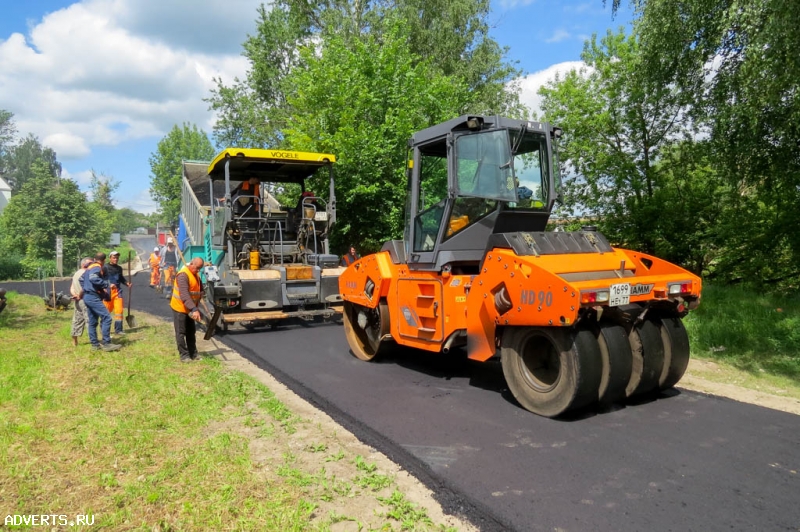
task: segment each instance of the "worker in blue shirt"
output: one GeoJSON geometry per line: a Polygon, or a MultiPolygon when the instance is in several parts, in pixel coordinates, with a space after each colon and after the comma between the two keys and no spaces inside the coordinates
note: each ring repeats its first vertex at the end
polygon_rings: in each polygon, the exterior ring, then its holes
{"type": "Polygon", "coordinates": [[[110,335],[112,318],[103,301],[110,300],[110,285],[105,276],[103,267],[107,256],[102,252],[95,255],[93,263],[88,266],[82,278],[82,286],[84,291],[83,299],[87,312],[89,324],[89,337],[93,350],[115,351],[120,349],[120,345],[111,343],[110,335]],[[100,321],[102,334],[102,343],[98,340],[97,333],[98,321],[100,321]]]}

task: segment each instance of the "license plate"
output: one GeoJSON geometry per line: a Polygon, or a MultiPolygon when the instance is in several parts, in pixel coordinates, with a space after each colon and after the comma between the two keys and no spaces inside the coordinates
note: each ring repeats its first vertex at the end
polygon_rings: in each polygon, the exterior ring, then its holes
{"type": "Polygon", "coordinates": [[[314,220],[317,221],[327,221],[328,217],[327,212],[325,211],[317,211],[314,216],[314,220]]]}
{"type": "Polygon", "coordinates": [[[631,292],[631,285],[628,283],[612,284],[609,290],[609,306],[617,306],[629,304],[631,292]]]}

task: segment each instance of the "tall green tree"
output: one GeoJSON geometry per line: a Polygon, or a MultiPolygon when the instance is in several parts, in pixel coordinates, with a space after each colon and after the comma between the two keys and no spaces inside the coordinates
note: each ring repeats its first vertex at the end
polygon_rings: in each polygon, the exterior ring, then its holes
{"type": "MultiPolygon", "coordinates": [[[[414,131],[448,118],[468,99],[468,88],[458,78],[436,75],[432,62],[421,60],[408,48],[409,28],[397,16],[393,23],[379,38],[369,34],[354,36],[329,36],[321,48],[311,44],[300,49],[302,67],[296,69],[287,77],[293,90],[287,94],[287,100],[293,109],[292,124],[284,131],[286,144],[294,149],[335,153],[339,159],[335,168],[338,224],[331,241],[334,249],[344,249],[355,241],[363,251],[376,250],[385,241],[402,235],[405,194],[406,141],[414,131]],[[347,72],[346,82],[342,82],[341,72],[347,72]]],[[[324,192],[328,185],[323,181],[313,185],[324,192]]]]}
{"type": "Polygon", "coordinates": [[[599,215],[601,228],[614,243],[692,265],[694,269],[702,269],[706,263],[704,255],[693,254],[691,249],[681,244],[695,230],[680,221],[686,212],[681,202],[691,201],[695,189],[701,188],[696,180],[702,177],[704,185],[716,189],[701,149],[694,145],[691,122],[683,119],[686,109],[678,93],[671,87],[653,83],[640,71],[641,56],[638,39],[621,31],[610,32],[599,41],[594,37],[585,44],[582,58],[587,67],[581,71],[573,71],[542,88],[543,106],[546,119],[564,128],[561,157],[565,165],[565,188],[567,205],[575,215],[599,215]]]}
{"type": "Polygon", "coordinates": [[[159,204],[161,213],[170,221],[176,221],[180,213],[182,169],[182,160],[189,160],[210,161],[215,154],[214,149],[206,133],[193,124],[184,123],[181,127],[175,125],[169,133],[158,143],[156,151],[152,153],[149,160],[151,169],[151,197],[159,204]]]}
{"type": "MultiPolygon", "coordinates": [[[[305,57],[297,51],[310,45],[323,49],[328,38],[340,38],[345,43],[355,43],[367,35],[380,41],[393,30],[394,21],[399,17],[407,29],[409,51],[420,61],[428,61],[431,75],[455,78],[469,89],[468,97],[452,111],[453,116],[466,112],[491,112],[520,115],[524,113],[515,91],[506,88],[520,73],[503,59],[506,52],[488,34],[489,3],[485,0],[398,0],[382,3],[343,1],[309,3],[302,0],[278,0],[268,9],[260,9],[256,33],[246,40],[243,53],[252,65],[246,77],[227,87],[220,80],[208,101],[219,117],[214,129],[215,137],[219,145],[278,146],[283,140],[283,130],[292,124],[294,109],[286,98],[293,88],[287,79],[294,68],[302,68],[305,57]]],[[[352,86],[348,71],[341,69],[333,73],[345,86],[352,86]]]]}
{"type": "Polygon", "coordinates": [[[0,235],[2,235],[4,248],[13,253],[24,255],[27,261],[55,260],[56,235],[63,236],[63,253],[67,260],[96,251],[107,244],[110,234],[99,221],[95,209],[75,182],[69,179],[59,179],[52,175],[52,168],[47,160],[37,160],[30,166],[30,178],[23,184],[20,194],[13,195],[0,217],[0,235]]]}
{"type": "Polygon", "coordinates": [[[680,92],[689,106],[688,117],[705,129],[710,145],[711,163],[731,188],[732,211],[721,235],[725,238],[715,274],[725,280],[756,279],[794,284],[800,279],[800,233],[796,229],[800,223],[800,154],[800,33],[797,29],[800,18],[800,3],[788,0],[637,0],[637,27],[642,43],[642,71],[655,83],[673,87],[680,92]]]}
{"type": "Polygon", "coordinates": [[[48,147],[43,145],[36,136],[30,134],[19,142],[8,147],[0,160],[0,171],[11,187],[13,194],[21,191],[26,182],[33,178],[33,170],[34,162],[39,161],[44,163],[48,172],[52,177],[57,178],[61,175],[61,164],[57,159],[55,151],[48,147]]]}

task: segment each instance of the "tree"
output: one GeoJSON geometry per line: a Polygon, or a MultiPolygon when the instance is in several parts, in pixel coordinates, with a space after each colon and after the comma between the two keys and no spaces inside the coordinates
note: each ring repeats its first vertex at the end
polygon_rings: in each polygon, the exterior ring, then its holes
{"type": "MultiPolygon", "coordinates": [[[[350,242],[359,242],[360,249],[375,250],[385,241],[402,235],[405,194],[406,141],[414,131],[450,117],[469,99],[467,88],[455,78],[437,75],[431,63],[419,59],[408,47],[409,30],[398,17],[380,38],[367,34],[356,37],[329,36],[321,48],[309,44],[299,50],[302,65],[286,77],[293,90],[287,94],[287,101],[294,111],[291,126],[284,131],[286,143],[293,149],[334,153],[339,158],[334,171],[336,176],[338,224],[332,240],[334,249],[344,249],[350,242]],[[345,81],[338,72],[348,72],[345,81]]],[[[316,190],[328,188],[323,181],[311,184],[316,190]]]]}
{"type": "MultiPolygon", "coordinates": [[[[270,11],[260,8],[256,34],[248,38],[244,45],[244,54],[252,64],[245,80],[238,80],[230,87],[218,80],[209,102],[219,117],[214,129],[215,138],[220,145],[277,146],[283,142],[283,130],[292,125],[294,108],[288,103],[287,96],[293,89],[287,79],[294,68],[303,68],[304,55],[297,52],[303,47],[316,46],[322,49],[329,38],[339,37],[344,44],[353,43],[368,35],[381,42],[399,16],[407,30],[409,50],[418,61],[427,60],[431,75],[451,77],[470,89],[468,98],[454,111],[453,116],[466,112],[488,112],[520,115],[524,114],[516,92],[507,88],[520,73],[502,59],[506,51],[488,36],[489,3],[485,0],[401,0],[387,3],[351,2],[341,1],[311,4],[301,0],[281,0],[272,4],[270,11]]],[[[350,86],[349,71],[339,69],[332,73],[346,86],[350,86]]]]}
{"type": "Polygon", "coordinates": [[[627,36],[621,30],[616,33],[609,32],[598,44],[596,36],[585,44],[582,58],[588,67],[581,72],[573,71],[542,88],[543,107],[547,120],[562,127],[565,132],[561,156],[571,174],[565,181],[567,201],[577,213],[590,213],[602,216],[601,227],[613,242],[655,254],[660,239],[676,239],[684,236],[662,233],[662,223],[670,213],[665,211],[661,191],[670,185],[669,174],[683,174],[687,169],[674,167],[690,161],[685,157],[665,157],[665,151],[679,142],[689,144],[692,132],[681,118],[684,109],[680,100],[670,87],[651,84],[647,78],[639,75],[639,44],[635,35],[627,36]]]}
{"type": "Polygon", "coordinates": [[[129,208],[123,208],[115,211],[113,225],[113,232],[117,232],[121,234],[130,234],[140,227],[147,227],[149,224],[147,216],[129,208]]]}
{"type": "Polygon", "coordinates": [[[712,165],[731,189],[729,200],[733,210],[725,220],[733,224],[722,231],[722,253],[714,275],[725,280],[755,279],[790,283],[800,281],[800,233],[795,229],[800,223],[800,100],[797,81],[800,77],[800,33],[796,30],[800,16],[800,3],[790,0],[637,0],[637,27],[642,43],[642,72],[654,83],[673,87],[689,105],[688,116],[707,131],[712,165]]]}
{"type": "MultiPolygon", "coordinates": [[[[16,134],[16,127],[13,118],[14,114],[6,110],[0,109],[0,162],[5,154],[7,148],[10,144],[16,134]]],[[[2,172],[2,166],[0,166],[0,172],[2,172]]]]}
{"type": "Polygon", "coordinates": [[[180,213],[182,166],[182,160],[191,160],[210,161],[214,155],[214,149],[206,133],[199,129],[196,125],[184,123],[182,127],[175,125],[171,131],[158,143],[156,152],[152,153],[149,160],[151,169],[151,196],[160,206],[161,213],[170,221],[176,221],[180,213]]]}
{"type": "Polygon", "coordinates": [[[94,210],[98,226],[102,228],[102,232],[109,233],[114,232],[114,227],[118,218],[113,202],[113,194],[118,189],[120,184],[114,178],[101,173],[99,174],[91,169],[91,178],[89,186],[92,198],[91,203],[95,208],[94,210]]]}
{"type": "Polygon", "coordinates": [[[245,42],[244,54],[252,64],[246,78],[228,87],[219,82],[209,101],[219,117],[213,132],[219,144],[233,145],[287,147],[335,153],[339,159],[336,170],[339,217],[332,241],[335,247],[357,240],[364,249],[375,249],[386,239],[400,237],[403,225],[405,145],[412,132],[464,113],[501,113],[524,117],[516,92],[507,88],[518,72],[502,59],[505,52],[488,35],[489,3],[483,0],[400,0],[386,3],[346,2],[309,3],[299,0],[279,0],[268,10],[260,9],[257,32],[245,42]]]}
{"type": "Polygon", "coordinates": [[[42,145],[38,138],[30,133],[25,139],[7,149],[0,162],[1,172],[11,187],[13,194],[21,191],[25,183],[33,177],[33,166],[35,161],[41,161],[46,165],[48,173],[55,178],[59,178],[61,174],[61,164],[57,160],[55,151],[48,147],[42,145]]]}
{"type": "Polygon", "coordinates": [[[49,161],[37,160],[31,166],[29,173],[30,177],[24,184],[19,194],[13,195],[0,217],[0,230],[5,248],[11,252],[23,255],[30,261],[55,259],[56,235],[62,235],[64,257],[70,258],[92,253],[106,245],[110,235],[98,220],[97,212],[75,182],[69,179],[58,179],[54,176],[49,161]]]}
{"type": "Polygon", "coordinates": [[[99,209],[112,214],[115,210],[113,203],[113,194],[119,188],[120,183],[115,179],[102,173],[98,174],[92,168],[89,188],[92,194],[92,200],[99,209]]]}

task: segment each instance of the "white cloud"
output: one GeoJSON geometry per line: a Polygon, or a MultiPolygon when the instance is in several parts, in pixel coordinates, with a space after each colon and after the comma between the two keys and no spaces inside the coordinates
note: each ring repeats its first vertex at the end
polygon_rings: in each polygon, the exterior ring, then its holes
{"type": "Polygon", "coordinates": [[[113,202],[117,208],[129,208],[135,211],[147,214],[153,213],[158,210],[158,206],[151,198],[149,189],[145,189],[140,191],[137,195],[132,198],[122,199],[117,199],[113,202]]]}
{"type": "Polygon", "coordinates": [[[545,39],[545,42],[550,43],[557,43],[565,40],[571,38],[571,33],[563,29],[557,29],[549,38],[545,39]]]}
{"type": "Polygon", "coordinates": [[[67,170],[63,169],[61,174],[61,178],[66,179],[70,179],[74,181],[80,185],[86,186],[90,184],[92,176],[92,172],[90,170],[73,173],[71,173],[67,170]]]}
{"type": "Polygon", "coordinates": [[[90,153],[90,151],[84,139],[76,135],[68,133],[57,133],[47,136],[42,139],[43,144],[53,149],[62,159],[77,158],[84,157],[90,153]]]}
{"type": "Polygon", "coordinates": [[[0,108],[13,112],[19,130],[36,134],[62,158],[86,157],[93,146],[112,146],[130,140],[163,135],[175,124],[191,122],[209,130],[213,119],[203,98],[208,96],[215,76],[229,82],[245,73],[248,63],[240,54],[240,45],[255,28],[257,0],[208,0],[193,3],[189,10],[185,3],[150,0],[86,0],[49,14],[32,26],[27,37],[17,32],[0,43],[0,108]]]}
{"type": "Polygon", "coordinates": [[[239,54],[246,35],[255,33],[255,21],[257,17],[257,10],[263,1],[245,0],[186,0],[180,1],[158,0],[90,0],[90,6],[98,5],[101,9],[107,9],[118,22],[132,33],[157,41],[171,48],[176,48],[209,54],[239,54]]]}
{"type": "Polygon", "coordinates": [[[520,96],[522,103],[528,107],[537,116],[541,116],[541,97],[537,94],[539,89],[547,83],[554,80],[557,74],[562,77],[571,70],[579,70],[587,66],[581,61],[569,61],[552,65],[545,69],[528,75],[518,81],[520,85],[520,96]]]}

